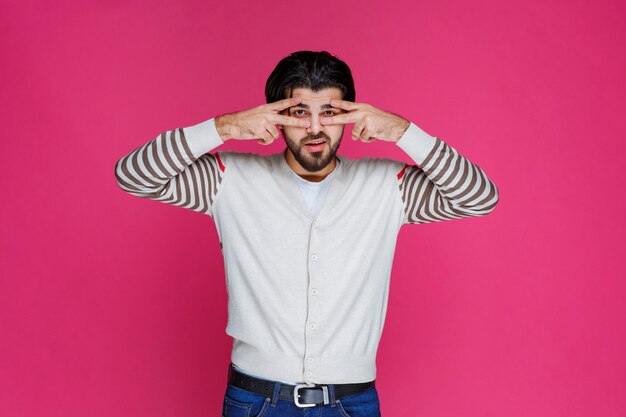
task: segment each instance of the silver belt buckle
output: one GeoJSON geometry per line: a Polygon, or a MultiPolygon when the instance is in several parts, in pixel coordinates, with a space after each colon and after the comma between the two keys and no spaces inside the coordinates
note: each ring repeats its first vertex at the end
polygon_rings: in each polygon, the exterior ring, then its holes
{"type": "MultiPolygon", "coordinates": [[[[315,387],[317,384],[311,383],[309,384],[297,384],[294,388],[294,402],[297,406],[301,408],[308,407],[314,407],[317,403],[300,403],[299,398],[298,389],[306,387],[315,387]]],[[[320,388],[322,388],[324,401],[324,404],[329,404],[328,387],[325,385],[321,385],[320,388]]]]}

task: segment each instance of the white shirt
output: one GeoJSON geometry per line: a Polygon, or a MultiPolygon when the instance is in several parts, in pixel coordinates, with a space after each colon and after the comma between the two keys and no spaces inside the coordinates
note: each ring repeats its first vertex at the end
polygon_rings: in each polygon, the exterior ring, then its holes
{"type": "MultiPolygon", "coordinates": [[[[316,182],[309,181],[303,178],[292,170],[296,181],[297,182],[305,200],[307,203],[313,215],[317,216],[324,203],[329,187],[337,170],[333,168],[333,171],[325,177],[322,181],[316,182]]],[[[259,378],[263,378],[263,376],[254,374],[241,368],[233,363],[233,367],[238,371],[245,374],[259,378]]],[[[289,381],[279,380],[279,382],[296,385],[298,381],[289,381]]],[[[339,158],[336,163],[340,163],[339,158]]]]}
{"type": "MultiPolygon", "coordinates": [[[[337,171],[336,166],[332,172],[325,177],[321,182],[312,182],[303,178],[292,170],[296,181],[298,183],[299,187],[302,192],[306,202],[311,210],[311,213],[316,216],[318,215],[324,202],[330,185],[334,176],[337,171]]],[[[340,163],[338,158],[337,163],[340,163]]]]}
{"type": "MultiPolygon", "coordinates": [[[[397,144],[412,160],[412,164],[376,156],[353,159],[341,155],[333,173],[323,184],[308,184],[295,178],[282,152],[266,156],[250,152],[212,151],[223,143],[211,119],[197,125],[165,132],[119,159],[115,168],[116,179],[121,189],[132,195],[182,207],[210,216],[215,223],[224,259],[228,300],[228,321],[225,332],[233,338],[231,362],[250,373],[271,380],[325,384],[334,384],[373,381],[376,376],[376,354],[385,319],[390,280],[397,235],[402,225],[444,221],[488,214],[494,209],[498,199],[497,189],[484,172],[441,139],[429,135],[412,123],[397,144]]],[[[428,253],[414,253],[428,263],[428,253]]]]}

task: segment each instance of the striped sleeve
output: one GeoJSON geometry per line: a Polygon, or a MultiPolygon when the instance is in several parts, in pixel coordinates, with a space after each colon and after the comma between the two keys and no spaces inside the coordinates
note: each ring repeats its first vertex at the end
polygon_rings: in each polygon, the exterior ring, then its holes
{"type": "Polygon", "coordinates": [[[415,224],[437,222],[461,218],[483,216],[493,211],[498,201],[498,189],[480,167],[472,163],[453,148],[437,137],[430,136],[412,122],[408,129],[396,144],[409,155],[416,164],[405,164],[397,175],[398,184],[404,208],[404,224],[415,224]]]}
{"type": "Polygon", "coordinates": [[[207,153],[224,142],[216,131],[214,117],[206,121],[193,126],[163,132],[154,139],[135,149],[117,161],[115,167],[115,175],[117,183],[122,190],[132,195],[182,207],[212,216],[212,205],[220,189],[225,169],[218,152],[207,153]]]}

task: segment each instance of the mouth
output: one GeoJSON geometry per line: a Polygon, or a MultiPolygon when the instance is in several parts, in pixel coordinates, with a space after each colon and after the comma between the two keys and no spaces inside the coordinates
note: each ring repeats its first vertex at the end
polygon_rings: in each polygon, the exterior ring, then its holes
{"type": "Polygon", "coordinates": [[[311,152],[318,152],[323,150],[326,144],[326,140],[322,139],[315,139],[309,141],[305,143],[305,147],[311,152]]]}

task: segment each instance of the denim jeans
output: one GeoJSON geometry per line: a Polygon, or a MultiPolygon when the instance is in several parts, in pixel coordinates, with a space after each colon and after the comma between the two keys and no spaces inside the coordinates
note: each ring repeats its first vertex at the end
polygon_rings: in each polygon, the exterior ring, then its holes
{"type": "Polygon", "coordinates": [[[340,399],[335,398],[334,386],[328,383],[329,404],[318,404],[312,407],[303,408],[296,406],[294,402],[277,399],[280,386],[278,381],[271,397],[259,394],[228,384],[226,390],[223,402],[222,417],[323,417],[381,417],[378,393],[376,387],[371,387],[362,392],[346,396],[340,399]]]}

